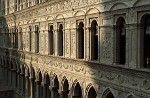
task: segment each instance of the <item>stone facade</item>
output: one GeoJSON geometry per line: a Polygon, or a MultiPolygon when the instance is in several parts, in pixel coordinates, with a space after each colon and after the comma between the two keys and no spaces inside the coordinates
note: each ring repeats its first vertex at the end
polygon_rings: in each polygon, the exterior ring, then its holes
{"type": "Polygon", "coordinates": [[[150,4],[149,0],[1,0],[0,13],[0,76],[1,86],[9,88],[8,90],[13,90],[14,98],[81,98],[150,98],[150,80],[149,57],[149,51],[146,50],[150,41],[145,40],[150,32],[149,19],[150,21],[150,4]]]}

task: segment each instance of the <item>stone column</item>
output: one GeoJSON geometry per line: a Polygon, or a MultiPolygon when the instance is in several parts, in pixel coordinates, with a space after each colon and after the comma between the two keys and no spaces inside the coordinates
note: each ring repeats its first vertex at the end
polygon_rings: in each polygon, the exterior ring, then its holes
{"type": "Polygon", "coordinates": [[[86,45],[85,50],[85,58],[87,61],[90,60],[90,52],[91,54],[90,49],[90,42],[91,44],[90,37],[90,29],[91,28],[87,27],[85,29],[85,43],[86,41],[85,45],[86,43],[85,47],[86,45]]]}
{"type": "Polygon", "coordinates": [[[47,98],[47,85],[45,83],[43,86],[43,98],[47,98]]]}
{"type": "Polygon", "coordinates": [[[12,85],[15,89],[16,77],[16,72],[13,68],[12,73],[12,85]]]}
{"type": "Polygon", "coordinates": [[[26,86],[25,89],[25,97],[28,98],[29,98],[29,88],[30,90],[29,85],[29,76],[26,76],[25,79],[26,86]]]}
{"type": "Polygon", "coordinates": [[[35,31],[33,31],[32,34],[32,47],[31,45],[32,52],[35,52],[35,31]]]}
{"type": "Polygon", "coordinates": [[[55,98],[54,95],[54,91],[52,87],[51,89],[51,98],[55,98]]]}
{"type": "Polygon", "coordinates": [[[44,46],[45,50],[45,54],[47,54],[48,56],[49,52],[49,37],[48,30],[45,30],[44,34],[45,42],[45,48],[44,46]]]}
{"type": "Polygon", "coordinates": [[[58,31],[56,30],[54,30],[54,47],[55,51],[54,55],[57,56],[58,56],[58,31]]]}
{"type": "Polygon", "coordinates": [[[20,91],[20,74],[21,73],[17,72],[18,82],[18,89],[16,90],[20,91]]]}
{"type": "Polygon", "coordinates": [[[29,81],[31,85],[29,89],[30,89],[31,92],[29,93],[31,93],[30,98],[35,98],[35,93],[34,95],[35,90],[34,92],[35,86],[34,82],[35,84],[35,80],[32,78],[31,77],[29,81]]]}
{"type": "Polygon", "coordinates": [[[40,98],[41,93],[40,92],[40,85],[41,85],[40,81],[37,81],[36,84],[37,84],[36,87],[36,98],[40,98]]]}
{"type": "Polygon", "coordinates": [[[5,85],[8,85],[8,70],[5,66],[4,70],[5,68],[5,83],[6,81],[5,85]]]}
{"type": "Polygon", "coordinates": [[[49,86],[47,88],[47,98],[51,98],[51,92],[49,86]]]}

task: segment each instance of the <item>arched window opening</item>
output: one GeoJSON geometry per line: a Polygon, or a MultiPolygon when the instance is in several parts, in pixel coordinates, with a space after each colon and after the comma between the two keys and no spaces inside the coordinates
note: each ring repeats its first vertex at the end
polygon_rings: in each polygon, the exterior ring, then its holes
{"type": "Polygon", "coordinates": [[[80,22],[78,26],[78,30],[77,33],[78,31],[77,36],[77,42],[78,40],[77,44],[79,45],[77,45],[78,51],[77,55],[78,53],[77,58],[79,59],[83,59],[84,57],[84,23],[82,22],[80,22]]]}
{"type": "Polygon", "coordinates": [[[113,94],[110,92],[106,95],[106,98],[114,98],[113,94]]]}
{"type": "Polygon", "coordinates": [[[97,98],[97,95],[95,89],[92,87],[91,87],[88,93],[88,98],[97,98]]]}
{"type": "Polygon", "coordinates": [[[58,54],[59,56],[63,56],[63,25],[61,24],[59,25],[58,36],[58,54]]]}
{"type": "Polygon", "coordinates": [[[125,64],[126,54],[126,30],[125,26],[126,24],[124,18],[120,17],[117,21],[116,26],[117,27],[116,30],[116,53],[117,63],[125,65],[123,64],[125,64]]]}
{"type": "Polygon", "coordinates": [[[54,41],[53,36],[53,25],[50,25],[49,28],[49,54],[52,55],[53,55],[54,51],[54,44],[52,43],[54,43],[53,39],[54,41]]]}
{"type": "Polygon", "coordinates": [[[149,45],[150,41],[150,15],[148,14],[147,14],[143,16],[141,22],[141,26],[140,24],[141,28],[141,33],[140,31],[141,37],[140,35],[141,39],[141,43],[140,47],[144,47],[140,50],[142,51],[141,56],[142,62],[144,62],[142,65],[144,64],[144,68],[150,68],[150,43],[149,45]]]}
{"type": "Polygon", "coordinates": [[[66,78],[63,85],[62,98],[68,98],[68,94],[69,92],[68,88],[69,88],[68,80],[66,78]]]}
{"type": "Polygon", "coordinates": [[[91,60],[98,60],[98,34],[97,25],[97,21],[95,20],[93,20],[91,24],[91,60]]]}
{"type": "Polygon", "coordinates": [[[75,94],[71,97],[76,98],[82,98],[82,92],[81,87],[79,83],[78,82],[74,88],[74,92],[72,93],[75,94]]]}
{"type": "Polygon", "coordinates": [[[37,24],[35,27],[35,52],[38,53],[39,51],[39,28],[37,24]]]}

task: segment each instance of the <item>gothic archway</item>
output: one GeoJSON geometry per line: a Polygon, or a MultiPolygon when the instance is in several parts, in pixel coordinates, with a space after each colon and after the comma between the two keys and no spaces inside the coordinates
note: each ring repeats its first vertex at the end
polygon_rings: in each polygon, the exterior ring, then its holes
{"type": "Polygon", "coordinates": [[[91,87],[88,93],[88,97],[86,98],[97,98],[97,94],[94,88],[92,87],[91,87]]]}
{"type": "Polygon", "coordinates": [[[53,90],[54,98],[58,98],[59,96],[58,90],[59,88],[59,82],[57,76],[55,76],[54,80],[53,83],[54,81],[53,90]]]}
{"type": "Polygon", "coordinates": [[[62,98],[68,98],[69,88],[69,84],[67,79],[65,79],[63,85],[62,98]]]}
{"type": "Polygon", "coordinates": [[[82,98],[82,92],[81,87],[79,83],[78,81],[74,88],[73,95],[72,97],[75,98],[82,98]]]}
{"type": "Polygon", "coordinates": [[[46,73],[44,74],[44,78],[43,83],[44,81],[43,90],[43,98],[50,98],[51,94],[49,87],[50,85],[50,78],[48,73],[46,73]]]}
{"type": "Polygon", "coordinates": [[[110,92],[106,95],[106,98],[114,98],[113,94],[110,92]]]}
{"type": "Polygon", "coordinates": [[[103,92],[102,97],[103,98],[115,98],[115,97],[110,88],[108,88],[103,92]]]}

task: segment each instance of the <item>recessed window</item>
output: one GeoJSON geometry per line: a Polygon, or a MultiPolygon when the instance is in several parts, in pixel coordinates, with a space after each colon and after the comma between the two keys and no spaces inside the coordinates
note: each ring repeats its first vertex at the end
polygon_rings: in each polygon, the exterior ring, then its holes
{"type": "Polygon", "coordinates": [[[53,42],[54,44],[53,39],[54,41],[53,34],[53,25],[49,25],[49,34],[48,32],[49,40],[49,54],[52,55],[53,55],[54,51],[54,46],[53,42]]]}
{"type": "Polygon", "coordinates": [[[125,25],[126,25],[125,21],[123,17],[119,17],[121,18],[118,18],[116,25],[116,53],[117,63],[124,65],[125,63],[126,55],[126,51],[125,53],[126,49],[126,30],[125,25]]]}
{"type": "Polygon", "coordinates": [[[35,52],[38,53],[39,51],[39,28],[36,24],[35,29],[35,52]]]}
{"type": "Polygon", "coordinates": [[[63,56],[63,25],[61,24],[59,24],[58,35],[58,56],[63,56]]]}
{"type": "Polygon", "coordinates": [[[93,20],[91,24],[91,60],[98,60],[98,34],[97,25],[97,21],[95,20],[93,20]]]}
{"type": "Polygon", "coordinates": [[[84,23],[82,22],[80,22],[78,26],[77,33],[77,51],[78,49],[77,55],[78,60],[79,59],[83,59],[84,57],[84,23]]]}

